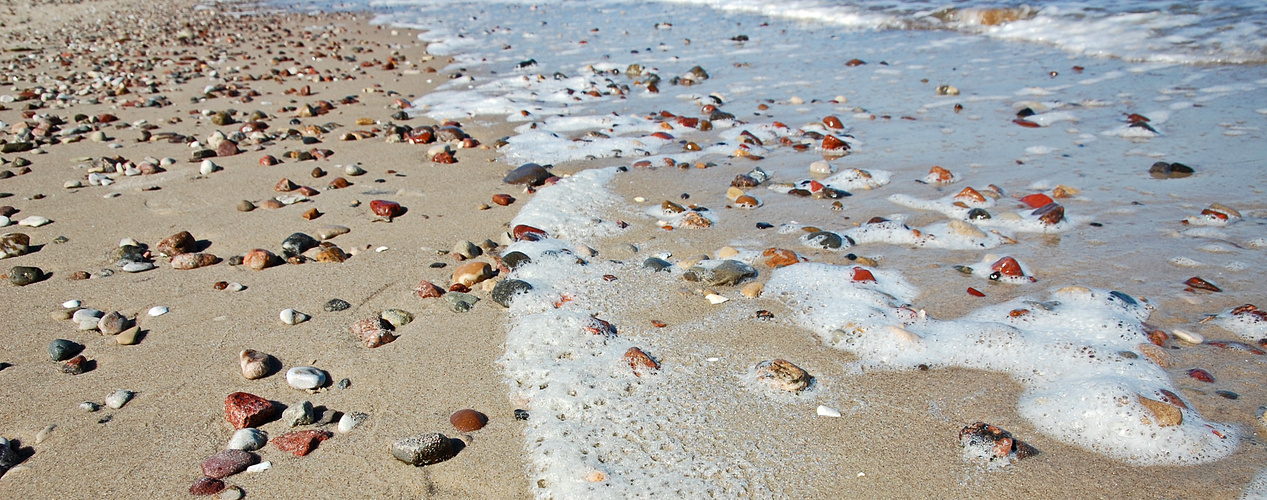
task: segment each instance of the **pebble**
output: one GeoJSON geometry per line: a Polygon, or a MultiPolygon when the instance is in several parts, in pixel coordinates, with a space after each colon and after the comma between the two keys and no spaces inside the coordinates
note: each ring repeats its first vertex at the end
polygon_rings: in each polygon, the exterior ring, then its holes
{"type": "Polygon", "coordinates": [[[247,468],[246,472],[251,473],[256,473],[265,471],[270,470],[272,466],[271,462],[266,461],[253,465],[247,468]]]}
{"type": "Polygon", "coordinates": [[[123,331],[128,326],[128,319],[116,311],[114,311],[105,315],[98,320],[97,328],[105,335],[115,335],[123,331]]]}
{"type": "Polygon", "coordinates": [[[86,412],[95,412],[100,409],[100,405],[94,402],[88,402],[86,401],[79,404],[79,409],[86,412]]]}
{"type": "Polygon", "coordinates": [[[417,466],[431,465],[445,461],[455,456],[459,450],[452,440],[439,433],[430,433],[399,440],[392,444],[391,451],[394,457],[403,462],[417,466]]]}
{"type": "Polygon", "coordinates": [[[464,409],[453,413],[450,417],[450,422],[459,432],[472,432],[482,429],[487,423],[488,419],[486,415],[473,409],[464,409]]]}
{"type": "Polygon", "coordinates": [[[319,246],[320,242],[307,234],[300,232],[296,232],[287,237],[281,244],[283,256],[288,258],[302,254],[305,250],[319,246]]]}
{"type": "Polygon", "coordinates": [[[351,411],[343,414],[340,419],[337,425],[338,432],[344,434],[348,433],[369,419],[369,415],[363,412],[351,411]]]}
{"type": "Polygon", "coordinates": [[[443,296],[446,293],[445,290],[434,284],[426,280],[422,280],[414,289],[415,295],[421,298],[435,298],[443,296]]]}
{"type": "Polygon", "coordinates": [[[689,281],[699,282],[709,286],[727,286],[736,285],[746,279],[756,276],[757,272],[751,265],[735,260],[725,260],[711,268],[698,265],[691,267],[682,277],[689,281]]]}
{"type": "Polygon", "coordinates": [[[44,277],[44,273],[39,267],[25,266],[14,266],[9,273],[9,278],[11,283],[18,286],[25,286],[39,281],[44,277]]]}
{"type": "Polygon", "coordinates": [[[143,272],[155,268],[155,264],[148,262],[133,262],[131,263],[125,264],[122,268],[123,271],[131,273],[143,272]]]}
{"type": "Polygon", "coordinates": [[[1183,421],[1183,415],[1180,409],[1174,405],[1166,402],[1154,400],[1143,396],[1137,396],[1139,403],[1153,416],[1158,427],[1169,427],[1181,425],[1183,421]]]}
{"type": "Polygon", "coordinates": [[[241,392],[235,392],[226,397],[225,404],[225,419],[237,429],[252,427],[257,427],[275,417],[277,412],[277,406],[266,399],[252,394],[241,392]]]}
{"type": "Polygon", "coordinates": [[[370,207],[373,213],[381,217],[394,218],[404,214],[405,208],[398,203],[385,200],[371,200],[370,207]]]}
{"type": "Polygon", "coordinates": [[[1202,344],[1204,341],[1204,337],[1198,333],[1177,329],[1172,330],[1172,335],[1179,340],[1192,344],[1202,344]]]}
{"type": "Polygon", "coordinates": [[[319,430],[304,430],[291,432],[274,437],[270,442],[276,447],[284,451],[290,452],[297,457],[301,457],[308,454],[319,445],[319,443],[333,436],[332,432],[319,430]]]}
{"type": "Polygon", "coordinates": [[[449,292],[443,295],[443,299],[449,302],[452,310],[456,312],[463,313],[468,312],[481,299],[473,295],[460,292],[449,292]]]}
{"type": "Polygon", "coordinates": [[[755,367],[757,380],[773,388],[790,392],[797,393],[807,388],[810,384],[813,377],[800,367],[784,359],[774,359],[760,362],[755,367]]]}
{"type": "Polygon", "coordinates": [[[357,164],[350,164],[345,166],[343,170],[346,175],[353,176],[357,176],[365,174],[367,172],[357,164]]]}
{"type": "Polygon", "coordinates": [[[154,306],[147,311],[147,314],[151,317],[157,317],[165,314],[169,311],[168,307],[164,306],[154,306]]]}
{"type": "Polygon", "coordinates": [[[394,341],[397,337],[392,331],[391,325],[378,316],[366,318],[353,324],[351,328],[352,333],[360,339],[370,348],[376,348],[385,345],[394,341]]]}
{"type": "Polygon", "coordinates": [[[65,339],[55,339],[48,346],[48,352],[52,361],[65,361],[73,357],[83,351],[84,345],[65,339]]]}
{"type": "Polygon", "coordinates": [[[71,318],[75,323],[83,323],[90,320],[95,324],[105,313],[99,310],[88,308],[83,308],[74,312],[71,318]]]}
{"type": "Polygon", "coordinates": [[[251,451],[257,450],[264,447],[267,442],[268,438],[267,434],[263,431],[255,428],[245,428],[235,431],[225,448],[229,449],[251,451]]]}
{"type": "Polygon", "coordinates": [[[533,163],[527,163],[510,171],[502,180],[504,183],[533,186],[540,186],[547,179],[553,176],[549,171],[537,164],[533,163]]]}
{"type": "Polygon", "coordinates": [[[464,263],[456,268],[452,274],[452,282],[461,284],[468,287],[485,280],[493,276],[493,269],[487,262],[472,261],[464,263]]]}
{"type": "Polygon", "coordinates": [[[235,486],[229,486],[219,493],[217,498],[220,500],[238,500],[244,497],[244,492],[238,486],[234,485],[235,486]]]}
{"type": "Polygon", "coordinates": [[[1184,178],[1193,175],[1194,170],[1190,167],[1181,163],[1171,163],[1158,161],[1151,165],[1149,169],[1149,173],[1153,178],[1162,179],[1171,179],[1184,178]]]}
{"type": "Polygon", "coordinates": [[[169,263],[172,268],[182,270],[190,270],[213,265],[219,261],[218,257],[212,254],[206,253],[182,253],[171,258],[169,263]]]}
{"type": "Polygon", "coordinates": [[[0,259],[24,255],[29,249],[30,240],[28,235],[21,233],[6,233],[0,236],[0,259]]]}
{"type": "Polygon", "coordinates": [[[509,308],[515,297],[518,295],[527,293],[533,289],[532,285],[524,281],[516,279],[506,279],[498,282],[490,294],[493,300],[504,307],[509,308]]]}
{"type": "Polygon", "coordinates": [[[709,293],[704,296],[710,303],[715,305],[723,303],[729,301],[730,299],[724,296],[714,293],[709,293]]]}
{"type": "Polygon", "coordinates": [[[19,221],[17,225],[35,228],[36,227],[40,227],[48,224],[52,222],[50,219],[40,216],[29,216],[19,221]]]}
{"type": "Polygon", "coordinates": [[[94,369],[96,364],[95,361],[90,360],[81,354],[66,361],[62,367],[61,372],[72,375],[77,375],[85,373],[94,369]]]}
{"type": "Polygon", "coordinates": [[[124,330],[113,337],[118,344],[123,345],[133,345],[138,344],[141,338],[139,326],[134,325],[134,326],[124,330]]]}
{"type": "Polygon", "coordinates": [[[380,315],[381,318],[389,323],[395,328],[400,328],[410,323],[413,319],[413,315],[406,311],[398,309],[388,309],[383,311],[380,315]]]}
{"type": "Polygon", "coordinates": [[[330,312],[337,312],[347,310],[352,306],[347,302],[338,298],[334,298],[329,301],[323,306],[323,310],[330,312]]]}
{"type": "MultiPolygon", "coordinates": [[[[171,257],[181,254],[194,252],[196,249],[196,239],[192,234],[187,231],[182,231],[161,240],[154,249],[160,254],[171,257]]],[[[129,244],[138,246],[134,241],[129,244]]]]}
{"type": "Polygon", "coordinates": [[[212,161],[208,159],[204,159],[200,164],[199,169],[200,174],[204,175],[208,175],[216,171],[221,170],[221,167],[212,161]]]}
{"type": "Polygon", "coordinates": [[[807,246],[826,249],[839,249],[844,245],[844,241],[841,236],[835,233],[827,231],[818,231],[809,234],[803,237],[803,241],[807,246]]]}
{"type": "Polygon", "coordinates": [[[243,265],[254,270],[262,270],[275,264],[280,261],[277,256],[264,249],[255,249],[246,253],[243,258],[243,265]]]}
{"type": "Polygon", "coordinates": [[[453,253],[462,257],[465,259],[471,259],[479,256],[483,254],[483,250],[472,242],[463,240],[456,243],[452,250],[453,253]]]}
{"type": "Polygon", "coordinates": [[[502,255],[502,263],[509,269],[514,270],[521,266],[532,262],[531,258],[522,252],[518,251],[512,251],[502,255]]]}
{"type": "Polygon", "coordinates": [[[350,229],[344,226],[332,225],[328,225],[322,227],[317,230],[317,236],[322,240],[328,240],[343,234],[350,232],[350,229]]]}
{"type": "Polygon", "coordinates": [[[286,382],[293,388],[301,390],[315,389],[324,386],[328,381],[328,376],[324,371],[312,366],[297,366],[289,369],[286,374],[286,382]]]}
{"type": "Polygon", "coordinates": [[[202,477],[195,482],[190,488],[190,494],[197,496],[206,496],[215,494],[221,492],[225,487],[225,483],[220,480],[208,477],[202,477]]]}
{"type": "Polygon", "coordinates": [[[974,454],[991,461],[997,458],[1013,457],[1019,460],[1039,454],[1037,449],[1027,443],[1015,438],[1008,432],[998,427],[981,422],[977,422],[960,429],[959,436],[961,444],[966,450],[973,450],[972,454],[965,452],[966,458],[974,454]]]}
{"type": "Polygon", "coordinates": [[[809,167],[810,173],[814,174],[825,175],[830,174],[835,170],[828,162],[819,160],[811,163],[809,167]]]}
{"type": "Polygon", "coordinates": [[[820,404],[817,408],[816,413],[820,416],[837,418],[841,417],[841,413],[837,410],[820,404]]]}
{"type": "Polygon", "coordinates": [[[289,427],[296,427],[302,425],[308,425],[315,422],[315,417],[314,408],[310,401],[305,400],[288,407],[282,414],[282,421],[286,423],[289,427]]]}
{"type": "Polygon", "coordinates": [[[287,325],[295,325],[307,321],[310,317],[310,316],[291,308],[282,310],[279,314],[280,320],[287,325]]]}
{"type": "Polygon", "coordinates": [[[746,284],[742,287],[740,293],[747,298],[758,298],[764,290],[764,283],[754,282],[746,284]]]}
{"type": "Polygon", "coordinates": [[[241,200],[236,204],[236,209],[241,212],[249,212],[255,209],[256,205],[251,202],[247,200],[241,200]]]}
{"type": "Polygon", "coordinates": [[[134,397],[135,393],[131,391],[123,389],[117,389],[110,393],[105,399],[106,406],[113,409],[120,409],[130,401],[134,397]]]}
{"type": "Polygon", "coordinates": [[[211,478],[220,479],[242,472],[248,467],[258,462],[259,458],[253,453],[237,449],[226,449],[217,452],[202,462],[201,467],[204,475],[211,478]]]}

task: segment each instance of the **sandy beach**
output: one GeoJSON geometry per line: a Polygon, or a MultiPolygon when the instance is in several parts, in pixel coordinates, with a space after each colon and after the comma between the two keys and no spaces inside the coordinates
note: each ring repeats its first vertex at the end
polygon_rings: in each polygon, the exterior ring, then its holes
{"type": "MultiPolygon", "coordinates": [[[[512,337],[546,311],[498,305],[491,292],[512,273],[501,261],[519,210],[549,189],[502,182],[518,164],[497,150],[523,123],[480,117],[455,124],[470,139],[450,141],[451,164],[433,154],[444,141],[412,144],[410,128],[445,125],[411,105],[452,78],[498,79],[487,67],[455,68],[455,56],[430,54],[415,30],[372,24],[372,13],[255,13],[250,5],[89,0],[5,7],[0,95],[4,148],[0,206],[13,207],[2,233],[25,233],[30,248],[2,261],[0,341],[0,436],[9,440],[18,458],[0,478],[0,498],[184,497],[198,488],[222,498],[560,498],[558,463],[541,460],[539,433],[571,415],[541,402],[512,370],[526,340],[512,337]],[[276,403],[276,414],[257,427],[273,439],[295,430],[330,433],[302,457],[273,443],[249,451],[249,462],[270,465],[208,481],[204,461],[226,448],[236,429],[226,417],[226,397],[240,391],[276,403]],[[457,313],[450,298],[419,297],[421,280],[451,291],[455,268],[482,261],[498,274],[468,287],[478,303],[457,313]],[[393,456],[393,442],[438,432],[460,450],[431,465],[415,466],[393,456]],[[82,327],[69,318],[81,307],[122,314],[136,341],[82,327]],[[192,269],[174,269],[158,244],[185,230],[193,236],[192,252],[209,254],[192,269]],[[395,320],[394,341],[371,349],[353,332],[356,324],[385,316],[395,320]],[[279,361],[262,379],[245,379],[239,353],[251,348],[279,361]],[[307,365],[325,372],[323,387],[306,391],[287,384],[287,370],[307,365]],[[83,352],[82,374],[49,357],[56,339],[83,352]],[[283,242],[301,232],[325,244],[286,261],[283,242]],[[458,430],[449,415],[467,408],[488,416],[482,430],[458,430]],[[139,273],[122,269],[122,242],[143,243],[139,273]],[[290,426],[281,409],[314,405],[314,422],[290,426]],[[250,268],[255,248],[279,256],[265,269],[250,268]],[[20,285],[16,265],[39,268],[38,277],[20,285]],[[354,429],[339,428],[341,415],[368,414],[354,429]],[[118,388],[134,393],[120,408],[106,404],[118,388]],[[309,317],[292,325],[278,318],[289,308],[309,317]],[[380,201],[397,202],[404,212],[383,216],[380,201]],[[482,248],[479,256],[457,256],[465,241],[482,248]]],[[[848,166],[893,172],[893,188],[855,191],[844,203],[751,188],[764,204],[753,211],[732,207],[725,197],[735,177],[763,164],[782,183],[810,177],[802,163],[713,155],[671,167],[644,168],[628,158],[602,157],[557,162],[551,183],[594,168],[623,167],[605,187],[618,201],[585,215],[622,228],[615,235],[570,240],[582,262],[513,273],[557,295],[559,314],[594,315],[617,326],[620,341],[644,348],[660,364],[654,375],[636,377],[622,361],[600,370],[594,385],[620,386],[625,399],[583,408],[629,428],[571,426],[582,444],[616,435],[617,450],[595,448],[592,467],[563,473],[593,498],[631,494],[604,486],[635,468],[645,496],[699,498],[695,483],[669,484],[680,473],[719,498],[970,498],[1021,495],[1032,498],[1237,498],[1267,460],[1260,404],[1267,398],[1261,354],[1168,340],[1161,343],[1180,394],[1204,419],[1238,430],[1239,446],[1226,458],[1187,466],[1130,464],[1044,433],[1017,410],[1026,386],[1004,373],[949,366],[886,369],[829,344],[804,324],[809,313],[773,294],[745,298],[740,286],[711,286],[682,279],[684,268],[658,274],[642,267],[649,256],[673,262],[790,248],[805,262],[903,271],[924,291],[916,306],[930,317],[957,319],[977,309],[1069,285],[1128,291],[1158,308],[1147,323],[1161,329],[1201,330],[1209,340],[1236,341],[1236,335],[1199,320],[1248,302],[1262,303],[1262,250],[1246,243],[1253,231],[1234,233],[1243,273],[1173,265],[1177,244],[1124,244],[1129,238],[1180,240],[1177,221],[1221,200],[1240,209],[1243,227],[1261,225],[1267,212],[1257,181],[1218,176],[1217,162],[1241,160],[1227,148],[1200,164],[1204,192],[1119,188],[1114,182],[1168,156],[1146,150],[1121,171],[1041,161],[1043,153],[1016,153],[1036,166],[984,181],[1023,195],[1034,179],[1077,180],[1083,195],[1067,201],[1075,230],[1016,237],[1040,284],[1014,287],[955,273],[989,251],[938,252],[912,245],[860,246],[845,252],[805,246],[805,226],[843,232],[906,210],[900,222],[917,229],[943,220],[937,212],[909,210],[888,198],[893,192],[930,200],[954,195],[965,185],[920,185],[939,150],[877,140],[848,166]],[[1001,468],[965,459],[958,432],[972,422],[989,422],[1042,451],[1001,468]],[[814,376],[814,390],[794,396],[743,382],[755,363],[772,358],[790,359],[814,376]],[[705,206],[721,215],[707,230],[669,228],[651,212],[666,201],[705,206]],[[1230,294],[1181,291],[1194,272],[1220,283],[1230,294]],[[1196,367],[1215,373],[1231,398],[1184,374],[1196,367]],[[652,456],[642,468],[612,456],[652,456]],[[841,419],[816,415],[819,404],[837,410],[841,419]],[[721,305],[703,299],[711,291],[727,296],[721,305]],[[963,293],[968,286],[986,291],[982,299],[963,293]],[[1233,200],[1206,196],[1223,187],[1233,200]]],[[[968,100],[964,116],[946,106],[920,109],[968,130],[1001,99],[968,100]]],[[[924,126],[851,95],[859,117],[871,114],[876,127],[924,126]]],[[[769,101],[730,103],[725,110],[754,117],[803,104],[772,94],[769,101]]],[[[600,340],[589,339],[594,360],[622,359],[600,340]]],[[[777,274],[762,258],[751,258],[759,284],[777,274]]],[[[1205,136],[1176,126],[1170,133],[1196,143],[1205,136]]],[[[970,176],[977,168],[966,159],[949,168],[970,176]]],[[[559,450],[578,447],[561,431],[559,450]]],[[[920,132],[948,136],[949,125],[920,132]]]]}

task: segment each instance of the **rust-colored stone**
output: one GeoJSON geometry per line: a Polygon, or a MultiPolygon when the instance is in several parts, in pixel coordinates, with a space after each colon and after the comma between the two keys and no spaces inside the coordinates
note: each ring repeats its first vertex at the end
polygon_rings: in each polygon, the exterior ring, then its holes
{"type": "Polygon", "coordinates": [[[274,446],[284,451],[289,452],[298,457],[302,457],[308,454],[319,445],[319,443],[333,437],[333,433],[321,430],[305,430],[286,433],[272,438],[270,441],[274,446]]]}
{"type": "Polygon", "coordinates": [[[257,427],[270,420],[277,414],[277,406],[265,398],[243,392],[236,392],[227,396],[225,402],[225,419],[237,429],[252,427],[257,427]]]}

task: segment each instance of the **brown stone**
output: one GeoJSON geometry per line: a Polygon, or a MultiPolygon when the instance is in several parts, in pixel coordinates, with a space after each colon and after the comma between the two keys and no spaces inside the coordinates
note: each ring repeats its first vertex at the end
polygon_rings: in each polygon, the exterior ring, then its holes
{"type": "Polygon", "coordinates": [[[187,231],[181,231],[162,240],[156,245],[156,250],[159,254],[169,256],[175,256],[181,254],[190,253],[196,251],[196,240],[192,234],[187,231]]]}
{"type": "Polygon", "coordinates": [[[186,253],[177,255],[171,258],[170,264],[174,269],[189,270],[212,265],[219,261],[219,258],[212,254],[199,252],[201,253],[186,253]]]}
{"type": "Polygon", "coordinates": [[[323,249],[316,254],[315,258],[318,262],[329,263],[340,263],[345,261],[349,256],[339,248],[336,246],[330,246],[323,249]]]}
{"type": "Polygon", "coordinates": [[[225,404],[225,419],[237,429],[256,427],[272,419],[277,414],[277,407],[271,401],[252,394],[241,392],[235,392],[226,397],[225,404]]]}
{"type": "Polygon", "coordinates": [[[682,217],[681,222],[682,226],[688,228],[707,228],[712,225],[712,221],[704,217],[698,212],[693,211],[682,217]]]}
{"type": "Polygon", "coordinates": [[[216,157],[224,157],[233,156],[238,154],[242,151],[237,146],[237,144],[230,140],[223,140],[216,148],[216,157]]]}
{"type": "Polygon", "coordinates": [[[461,284],[468,287],[485,280],[493,276],[493,271],[489,263],[478,261],[470,261],[459,266],[453,271],[452,278],[452,282],[461,284]]]}
{"type": "Polygon", "coordinates": [[[260,158],[259,162],[261,166],[270,166],[279,164],[280,162],[278,159],[271,155],[266,155],[260,158]]]}
{"type": "Polygon", "coordinates": [[[328,189],[340,189],[348,187],[353,184],[348,181],[342,177],[337,177],[328,184],[328,189]]]}
{"type": "Polygon", "coordinates": [[[274,187],[275,191],[280,192],[288,192],[293,191],[299,187],[287,178],[282,178],[274,187]]]}
{"type": "Polygon", "coordinates": [[[1137,396],[1138,401],[1145,407],[1152,416],[1154,420],[1150,421],[1146,416],[1142,420],[1147,424],[1155,423],[1160,427],[1168,427],[1180,425],[1183,421],[1183,415],[1181,410],[1172,404],[1147,398],[1143,396],[1137,396]]]}
{"type": "Polygon", "coordinates": [[[648,372],[660,369],[660,364],[646,353],[637,347],[630,347],[622,357],[630,366],[634,374],[639,377],[648,372]]]}
{"type": "Polygon", "coordinates": [[[261,202],[257,207],[268,210],[273,210],[281,208],[285,206],[279,201],[275,199],[269,199],[261,202]]]}
{"type": "Polygon", "coordinates": [[[833,129],[843,129],[843,125],[839,118],[835,116],[825,116],[822,121],[826,127],[833,129]]]}
{"type": "Polygon", "coordinates": [[[784,267],[800,262],[799,258],[795,252],[791,250],[772,247],[763,251],[762,255],[767,257],[765,261],[766,265],[773,268],[784,267]]]}
{"type": "Polygon", "coordinates": [[[842,150],[846,151],[850,149],[849,145],[844,141],[832,135],[828,134],[824,136],[821,145],[822,149],[832,151],[842,150]]]}
{"type": "Polygon", "coordinates": [[[548,236],[546,232],[540,229],[530,226],[520,224],[522,225],[517,225],[512,228],[512,235],[515,241],[537,241],[548,236]]]}
{"type": "Polygon", "coordinates": [[[773,388],[790,392],[799,392],[809,386],[812,378],[805,370],[784,359],[774,359],[761,362],[756,367],[757,380],[768,385],[773,388]]]}
{"type": "Polygon", "coordinates": [[[373,200],[370,204],[371,210],[377,215],[390,218],[397,217],[404,213],[404,208],[398,203],[385,200],[373,200]]]}
{"type": "Polygon", "coordinates": [[[1032,215],[1038,216],[1040,221],[1046,225],[1054,225],[1064,220],[1064,210],[1062,206],[1054,202],[1048,204],[1033,211],[1032,215]]]}
{"type": "Polygon", "coordinates": [[[284,451],[290,452],[297,457],[301,457],[308,454],[317,447],[319,443],[332,437],[333,433],[321,430],[305,430],[291,432],[274,437],[270,441],[274,446],[284,451]]]}
{"type": "Polygon", "coordinates": [[[297,188],[296,192],[305,196],[310,197],[320,194],[320,192],[313,188],[306,186],[301,186],[297,188]]]}
{"type": "Polygon", "coordinates": [[[216,494],[224,490],[226,486],[224,482],[218,479],[207,477],[202,477],[195,482],[189,489],[190,493],[195,496],[207,496],[216,494]]]}
{"type": "Polygon", "coordinates": [[[309,220],[313,220],[323,215],[316,208],[312,208],[306,211],[301,215],[304,219],[309,220]]]}
{"type": "Polygon", "coordinates": [[[472,409],[463,409],[451,414],[450,421],[456,430],[463,432],[473,432],[481,429],[486,425],[488,420],[487,416],[482,413],[472,409]]]}
{"type": "Polygon", "coordinates": [[[507,194],[496,194],[492,196],[493,203],[502,206],[507,206],[517,201],[511,195],[507,194]]]}

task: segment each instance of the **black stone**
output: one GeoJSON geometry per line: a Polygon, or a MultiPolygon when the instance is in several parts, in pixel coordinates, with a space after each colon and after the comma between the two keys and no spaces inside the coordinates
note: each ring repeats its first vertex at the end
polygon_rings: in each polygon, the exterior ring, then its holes
{"type": "Polygon", "coordinates": [[[39,281],[44,278],[44,273],[39,267],[21,266],[15,266],[10,271],[10,280],[14,285],[21,286],[25,286],[39,281]]]}
{"type": "Polygon", "coordinates": [[[532,186],[539,186],[552,175],[546,168],[534,163],[527,163],[509,172],[503,179],[503,183],[514,184],[524,184],[532,186]]]}
{"type": "Polygon", "coordinates": [[[534,288],[531,285],[524,281],[516,279],[508,279],[498,282],[491,293],[491,298],[496,302],[504,307],[509,308],[516,295],[528,292],[534,288]]]}
{"type": "Polygon", "coordinates": [[[532,259],[522,252],[516,251],[512,251],[502,256],[502,263],[512,270],[516,269],[521,266],[532,262],[532,259]]]}
{"type": "Polygon", "coordinates": [[[991,215],[985,210],[981,208],[973,208],[968,212],[967,217],[970,220],[986,220],[991,219],[991,215]]]}
{"type": "Polygon", "coordinates": [[[65,361],[77,355],[84,349],[84,345],[65,339],[57,339],[49,343],[48,350],[50,357],[53,361],[65,361]]]}
{"type": "Polygon", "coordinates": [[[516,420],[525,421],[529,419],[529,414],[526,410],[520,409],[514,409],[514,417],[516,420]]]}
{"type": "Polygon", "coordinates": [[[835,233],[827,231],[818,231],[804,236],[802,239],[807,246],[828,249],[838,249],[842,247],[844,243],[844,239],[839,235],[835,233]]]}
{"type": "Polygon", "coordinates": [[[443,268],[447,266],[447,264],[443,262],[434,262],[429,265],[430,268],[443,268]]]}
{"type": "Polygon", "coordinates": [[[759,229],[765,229],[774,228],[773,224],[765,222],[760,222],[756,223],[756,228],[759,229]]]}
{"type": "Polygon", "coordinates": [[[283,241],[281,245],[282,252],[285,257],[291,257],[299,255],[311,248],[318,246],[320,242],[311,236],[300,232],[292,234],[283,241]]]}
{"type": "Polygon", "coordinates": [[[327,302],[323,307],[324,310],[328,312],[337,312],[347,310],[352,306],[347,302],[338,298],[334,298],[327,302]]]}
{"type": "Polygon", "coordinates": [[[1184,178],[1192,175],[1195,171],[1189,166],[1179,163],[1156,162],[1150,167],[1149,172],[1152,177],[1160,179],[1165,179],[1184,178]]]}

